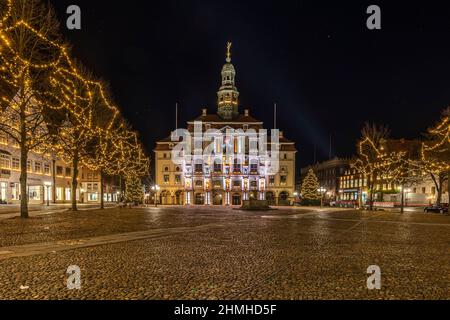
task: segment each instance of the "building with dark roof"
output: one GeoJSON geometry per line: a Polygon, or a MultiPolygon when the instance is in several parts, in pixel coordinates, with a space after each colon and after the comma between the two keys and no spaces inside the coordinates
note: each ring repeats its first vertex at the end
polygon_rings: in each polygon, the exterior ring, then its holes
{"type": "Polygon", "coordinates": [[[201,126],[202,137],[206,132],[213,132],[222,133],[225,139],[221,140],[215,137],[211,140],[204,139],[200,144],[204,150],[211,146],[213,150],[209,158],[191,151],[188,158],[185,153],[183,160],[175,159],[177,147],[181,140],[172,140],[171,136],[157,142],[154,150],[155,156],[155,180],[159,190],[155,198],[162,204],[189,205],[241,205],[244,200],[254,199],[261,200],[267,200],[269,204],[287,205],[292,203],[295,190],[295,159],[297,150],[294,142],[287,139],[282,132],[272,138],[273,131],[267,134],[267,139],[263,139],[258,135],[258,146],[259,150],[266,148],[266,156],[261,153],[255,154],[251,151],[249,133],[253,132],[258,133],[265,128],[263,122],[252,117],[249,110],[239,107],[239,93],[236,84],[236,71],[231,62],[231,44],[229,44],[226,60],[221,73],[221,85],[217,94],[217,111],[213,114],[208,114],[207,109],[203,109],[201,115],[192,121],[188,121],[186,130],[190,133],[194,149],[198,147],[193,139],[195,128],[201,126]],[[230,131],[236,132],[230,138],[228,134],[230,131]],[[234,151],[230,155],[229,148],[234,151]],[[276,159],[277,165],[272,165],[276,159]]]}

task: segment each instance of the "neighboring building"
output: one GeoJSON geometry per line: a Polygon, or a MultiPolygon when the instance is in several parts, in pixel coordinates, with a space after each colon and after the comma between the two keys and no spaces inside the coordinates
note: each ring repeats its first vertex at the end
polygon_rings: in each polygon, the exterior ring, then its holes
{"type": "MultiPolygon", "coordinates": [[[[296,150],[294,142],[288,140],[280,132],[280,144],[279,155],[280,171],[274,175],[268,175],[263,160],[256,156],[249,154],[247,145],[242,143],[240,138],[235,138],[234,148],[241,151],[245,149],[245,158],[243,162],[238,161],[237,158],[223,159],[222,163],[203,163],[203,157],[193,156],[191,162],[185,162],[181,165],[175,165],[171,158],[173,149],[176,144],[171,141],[170,137],[158,142],[155,149],[155,180],[160,189],[158,194],[160,204],[190,205],[241,205],[243,200],[253,199],[266,200],[271,204],[278,204],[283,205],[292,203],[295,187],[295,162],[296,150]]],[[[263,123],[253,118],[247,109],[243,113],[239,113],[239,93],[235,84],[236,73],[231,61],[230,52],[228,52],[227,61],[222,70],[222,85],[218,92],[218,105],[216,114],[208,114],[207,110],[203,109],[202,115],[196,119],[188,122],[187,130],[193,134],[195,121],[202,121],[202,132],[212,129],[217,129],[225,133],[227,129],[240,129],[244,132],[251,129],[258,130],[263,129],[263,123]]],[[[271,150],[271,139],[267,143],[267,151],[271,150]]],[[[225,147],[215,144],[214,151],[225,147]]]]}
{"type": "MultiPolygon", "coordinates": [[[[28,195],[30,204],[42,204],[48,201],[52,203],[71,203],[71,198],[72,168],[49,153],[42,152],[30,152],[28,158],[28,195]]],[[[5,135],[0,135],[0,203],[5,204],[19,204],[21,199],[20,190],[20,150],[18,146],[5,135]]],[[[93,172],[85,168],[80,168],[79,172],[79,187],[77,191],[77,200],[81,203],[100,203],[100,178],[98,172],[93,172]]],[[[118,186],[112,178],[106,178],[104,185],[105,192],[104,197],[105,201],[113,202],[117,201],[118,186]]]]}
{"type": "Polygon", "coordinates": [[[299,183],[298,190],[301,191],[301,183],[306,175],[311,168],[312,168],[318,179],[320,187],[325,190],[325,198],[329,200],[336,200],[340,190],[340,177],[344,175],[345,171],[349,169],[350,165],[350,159],[342,159],[336,157],[336,158],[319,163],[301,169],[301,180],[299,183]]]}
{"type": "MultiPolygon", "coordinates": [[[[365,204],[368,198],[367,180],[365,176],[359,173],[353,168],[348,168],[339,179],[339,194],[338,199],[341,204],[356,204],[360,201],[365,204]]],[[[405,206],[425,206],[435,202],[437,197],[437,192],[436,187],[429,175],[425,175],[422,182],[405,187],[405,206]]],[[[376,184],[375,182],[374,202],[378,202],[380,206],[397,206],[401,205],[401,186],[397,183],[383,177],[378,177],[376,184]]],[[[409,159],[418,159],[421,145],[419,140],[393,139],[389,139],[382,142],[381,150],[385,152],[406,152],[409,159]]],[[[448,202],[448,194],[446,184],[444,184],[442,202],[448,202]]]]}

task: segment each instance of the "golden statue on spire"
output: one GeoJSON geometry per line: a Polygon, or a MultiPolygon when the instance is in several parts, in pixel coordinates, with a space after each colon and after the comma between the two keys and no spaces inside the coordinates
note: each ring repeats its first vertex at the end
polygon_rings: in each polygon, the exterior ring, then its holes
{"type": "Polygon", "coordinates": [[[232,42],[227,42],[227,58],[226,60],[229,64],[231,61],[231,54],[232,42]]]}

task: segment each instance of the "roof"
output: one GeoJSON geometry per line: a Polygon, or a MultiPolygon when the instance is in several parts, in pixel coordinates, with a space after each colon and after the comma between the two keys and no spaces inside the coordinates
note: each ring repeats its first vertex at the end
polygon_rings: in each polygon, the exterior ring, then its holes
{"type": "MultiPolygon", "coordinates": [[[[262,123],[262,122],[250,116],[251,115],[240,114],[235,118],[230,120],[222,119],[219,115],[215,114],[206,114],[208,115],[203,115],[195,119],[194,121],[211,122],[216,123],[234,123],[238,122],[247,123],[262,123]]],[[[191,121],[187,123],[192,123],[193,121],[191,121]]]]}

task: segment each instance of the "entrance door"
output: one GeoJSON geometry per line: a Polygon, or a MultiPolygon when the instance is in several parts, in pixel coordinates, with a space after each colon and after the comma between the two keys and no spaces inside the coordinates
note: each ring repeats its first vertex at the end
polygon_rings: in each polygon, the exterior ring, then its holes
{"type": "Polygon", "coordinates": [[[213,205],[222,205],[223,203],[223,197],[221,193],[219,192],[214,192],[213,195],[213,205]]]}
{"type": "Polygon", "coordinates": [[[5,182],[1,182],[0,185],[0,204],[6,204],[7,202],[7,183],[5,182]]]}
{"type": "Polygon", "coordinates": [[[205,201],[205,197],[204,193],[197,193],[195,196],[195,205],[204,205],[205,201]]]}
{"type": "Polygon", "coordinates": [[[232,203],[235,206],[241,205],[241,198],[240,194],[233,194],[232,203]]]}

